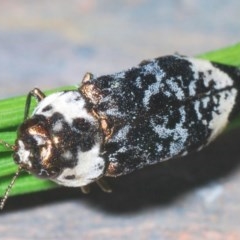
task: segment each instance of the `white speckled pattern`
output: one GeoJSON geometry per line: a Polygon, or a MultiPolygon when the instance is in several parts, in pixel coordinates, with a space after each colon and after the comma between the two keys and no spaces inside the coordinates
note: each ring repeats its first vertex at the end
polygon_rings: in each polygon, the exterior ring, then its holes
{"type": "Polygon", "coordinates": [[[100,149],[100,144],[96,144],[92,149],[86,152],[83,152],[79,151],[78,156],[77,163],[75,167],[73,168],[65,168],[61,174],[55,179],[52,179],[59,184],[70,187],[77,187],[84,186],[88,184],[102,176],[104,174],[103,171],[105,167],[105,162],[103,158],[99,157],[100,149]],[[74,178],[72,179],[67,179],[67,176],[74,176],[74,178]]]}
{"type": "MultiPolygon", "coordinates": [[[[69,91],[67,92],[60,92],[52,94],[42,100],[37,107],[33,113],[33,115],[35,114],[39,114],[45,116],[45,117],[49,117],[53,115],[53,113],[59,113],[65,116],[65,120],[71,125],[72,121],[80,116],[90,121],[95,121],[95,119],[88,113],[87,112],[84,106],[85,106],[85,102],[83,98],[81,96],[79,92],[75,91],[69,91]],[[48,106],[52,106],[49,110],[45,111],[43,110],[48,106]]],[[[58,124],[54,126],[58,131],[60,126],[60,125],[58,124]]]]}

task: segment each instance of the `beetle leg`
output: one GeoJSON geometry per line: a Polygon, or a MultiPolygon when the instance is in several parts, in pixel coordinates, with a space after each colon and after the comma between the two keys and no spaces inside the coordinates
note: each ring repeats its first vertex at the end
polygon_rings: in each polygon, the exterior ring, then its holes
{"type": "MultiPolygon", "coordinates": [[[[102,178],[100,180],[99,178],[96,182],[97,184],[103,192],[110,193],[112,192],[112,190],[106,181],[102,178]]],[[[89,185],[83,186],[81,188],[82,193],[86,194],[90,193],[90,183],[89,185]]]]}
{"type": "Polygon", "coordinates": [[[94,75],[91,73],[87,72],[84,76],[82,80],[82,83],[85,83],[93,79],[94,75]]]}
{"type": "Polygon", "coordinates": [[[87,194],[90,192],[90,187],[91,186],[87,185],[82,187],[81,188],[82,193],[87,194]]]}
{"type": "Polygon", "coordinates": [[[107,181],[106,181],[102,178],[98,179],[96,182],[97,184],[103,192],[110,193],[112,192],[112,190],[108,184],[107,181]]]}
{"type": "Polygon", "coordinates": [[[45,98],[45,94],[39,89],[37,88],[35,88],[28,93],[25,105],[24,118],[24,120],[26,120],[29,114],[30,107],[31,103],[31,98],[33,97],[38,101],[36,102],[40,102],[40,101],[45,98]]]}

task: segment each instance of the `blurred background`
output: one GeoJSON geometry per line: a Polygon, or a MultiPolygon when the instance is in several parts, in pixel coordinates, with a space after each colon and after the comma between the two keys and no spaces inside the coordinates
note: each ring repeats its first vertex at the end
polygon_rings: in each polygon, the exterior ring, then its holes
{"type": "MultiPolygon", "coordinates": [[[[240,42],[240,0],[160,0],[125,0],[121,1],[101,0],[54,0],[50,1],[10,0],[0,0],[0,98],[23,95],[36,86],[44,90],[62,86],[79,84],[85,72],[89,71],[97,75],[112,73],[137,65],[141,60],[176,53],[192,56],[240,42]]],[[[166,162],[160,165],[148,168],[128,176],[109,180],[115,192],[110,195],[102,193],[95,187],[90,195],[83,196],[78,189],[59,189],[45,193],[33,194],[9,199],[5,211],[0,217],[0,239],[113,239],[178,239],[182,240],[195,239],[240,239],[240,206],[240,193],[239,189],[240,173],[239,163],[240,159],[239,146],[240,132],[235,131],[224,135],[208,148],[203,151],[184,158],[166,162]]]]}
{"type": "Polygon", "coordinates": [[[90,71],[98,75],[115,72],[138,64],[141,60],[178,52],[185,55],[194,55],[225,46],[238,42],[240,38],[240,23],[239,16],[240,2],[236,0],[225,1],[191,0],[168,0],[163,1],[149,0],[125,0],[121,1],[99,0],[72,0],[66,1],[58,0],[48,1],[12,0],[8,1],[0,0],[0,98],[21,94],[25,94],[32,88],[36,86],[46,89],[72,84],[78,84],[86,71],[90,71]]]}

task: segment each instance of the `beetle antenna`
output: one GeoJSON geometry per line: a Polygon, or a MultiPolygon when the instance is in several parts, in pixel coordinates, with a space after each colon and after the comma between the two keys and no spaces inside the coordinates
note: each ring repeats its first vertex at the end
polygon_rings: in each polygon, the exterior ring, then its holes
{"type": "Polygon", "coordinates": [[[4,146],[9,149],[13,150],[14,152],[15,148],[15,145],[10,144],[1,139],[0,140],[0,144],[4,146]]]}
{"type": "Polygon", "coordinates": [[[3,197],[0,202],[0,210],[2,210],[3,209],[9,194],[16,180],[20,173],[21,169],[21,167],[19,167],[16,172],[7,188],[3,197]]]}

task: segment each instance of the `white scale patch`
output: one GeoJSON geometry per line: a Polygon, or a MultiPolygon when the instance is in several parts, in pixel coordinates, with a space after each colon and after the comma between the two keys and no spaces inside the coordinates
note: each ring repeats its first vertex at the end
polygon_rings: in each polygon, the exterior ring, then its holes
{"type": "Polygon", "coordinates": [[[150,85],[149,84],[148,90],[145,91],[143,100],[143,104],[146,109],[149,109],[149,101],[152,96],[158,94],[161,88],[161,82],[162,78],[164,75],[165,74],[160,75],[159,73],[156,77],[156,82],[150,85]]]}
{"type": "Polygon", "coordinates": [[[206,96],[208,97],[206,97],[202,99],[203,107],[204,108],[206,108],[210,100],[210,97],[206,96]]]}
{"type": "MultiPolygon", "coordinates": [[[[83,98],[81,96],[79,92],[75,91],[71,91],[67,92],[61,92],[52,94],[41,101],[35,110],[33,114],[39,114],[43,115],[47,117],[51,117],[54,113],[58,113],[62,114],[67,122],[71,125],[73,120],[80,117],[89,120],[90,122],[94,122],[95,120],[87,111],[85,108],[85,102],[83,98]],[[49,106],[53,107],[47,111],[43,111],[44,108],[49,106]]],[[[58,130],[60,126],[56,126],[57,131],[58,130]]]]}
{"type": "MultiPolygon", "coordinates": [[[[179,110],[181,114],[181,118],[180,122],[176,124],[176,128],[172,129],[170,129],[164,126],[164,124],[162,125],[157,125],[152,121],[151,120],[151,125],[160,138],[168,138],[169,136],[173,136],[173,140],[174,140],[170,145],[170,156],[172,156],[176,155],[182,150],[188,136],[188,129],[184,128],[183,125],[185,123],[186,119],[185,120],[186,117],[184,107],[181,107],[179,110]]],[[[161,147],[159,144],[156,148],[161,149],[161,147]]]]}
{"type": "Polygon", "coordinates": [[[177,98],[178,100],[182,100],[184,97],[184,93],[182,89],[178,84],[179,83],[175,82],[173,78],[171,78],[167,80],[166,83],[170,88],[171,90],[177,98]]]}
{"type": "Polygon", "coordinates": [[[105,163],[103,158],[99,157],[100,149],[100,144],[98,143],[90,150],[86,152],[83,152],[79,151],[78,156],[78,161],[77,165],[73,168],[65,168],[63,172],[55,179],[52,180],[56,182],[58,182],[57,183],[65,186],[74,187],[79,187],[84,186],[94,181],[102,176],[105,167],[105,163]],[[75,178],[73,179],[66,179],[67,176],[73,176],[74,174],[75,178]]]}
{"type": "Polygon", "coordinates": [[[157,61],[156,60],[152,60],[152,61],[148,63],[149,64],[143,66],[141,73],[142,74],[145,76],[149,75],[153,75],[157,76],[162,74],[159,73],[163,73],[162,69],[159,66],[157,61]]]}
{"type": "Polygon", "coordinates": [[[110,142],[116,142],[120,141],[119,142],[126,138],[127,134],[129,131],[131,127],[132,126],[127,125],[125,126],[117,132],[117,134],[112,137],[109,141],[110,142]]]}
{"type": "Polygon", "coordinates": [[[141,73],[146,76],[150,74],[155,75],[156,81],[156,82],[150,85],[149,86],[147,90],[145,91],[143,101],[144,106],[147,110],[149,107],[149,101],[152,96],[158,94],[161,88],[161,81],[165,74],[156,61],[151,62],[153,63],[147,65],[143,67],[143,69],[141,73]]]}
{"type": "MultiPolygon", "coordinates": [[[[233,85],[233,80],[225,73],[219,69],[215,68],[210,62],[198,59],[187,58],[185,59],[192,63],[191,69],[194,73],[194,78],[196,81],[192,81],[189,87],[189,93],[195,95],[196,82],[199,76],[199,72],[205,72],[204,84],[207,88],[214,79],[215,89],[223,89],[233,85]]],[[[217,109],[213,109],[212,115],[212,119],[209,124],[209,128],[213,130],[211,135],[209,139],[209,142],[213,140],[217,136],[219,135],[228,123],[228,118],[234,106],[237,95],[237,89],[233,89],[231,90],[227,90],[219,93],[220,99],[215,97],[214,100],[215,104],[218,106],[217,109]],[[227,93],[227,98],[226,96],[227,93]]],[[[206,120],[204,120],[204,116],[200,113],[199,108],[200,103],[201,102],[197,101],[194,106],[196,112],[198,116],[199,120],[203,119],[203,123],[206,123],[206,120]]],[[[201,100],[203,104],[203,108],[206,108],[210,98],[206,97],[201,100]]]]}
{"type": "Polygon", "coordinates": [[[198,119],[202,119],[203,115],[202,117],[202,112],[201,114],[199,107],[200,109],[200,102],[201,101],[197,100],[194,105],[194,108],[197,114],[198,119]]]}
{"type": "Polygon", "coordinates": [[[63,126],[62,122],[61,121],[57,121],[53,126],[53,131],[56,132],[60,132],[62,130],[63,126]]]}
{"type": "MultiPolygon", "coordinates": [[[[205,73],[204,84],[207,88],[213,79],[218,81],[213,81],[216,83],[215,88],[218,89],[222,89],[226,87],[234,85],[233,84],[233,82],[231,78],[225,73],[219,69],[215,68],[210,62],[198,59],[188,58],[184,58],[187,60],[191,63],[192,63],[191,70],[193,71],[194,75],[194,79],[199,79],[199,72],[203,72],[205,73]],[[208,72],[208,70],[211,70],[211,72],[208,72]]],[[[195,88],[194,83],[192,83],[191,87],[191,91],[195,96],[195,88]]]]}
{"type": "Polygon", "coordinates": [[[196,81],[192,81],[194,80],[190,81],[190,83],[188,87],[189,91],[189,95],[191,96],[195,96],[196,94],[196,81]]]}
{"type": "Polygon", "coordinates": [[[19,156],[20,161],[19,164],[22,165],[20,164],[25,164],[29,166],[30,168],[32,165],[30,161],[29,162],[30,151],[25,149],[25,146],[23,142],[24,141],[18,140],[18,144],[19,148],[17,152],[17,153],[19,156]]]}
{"type": "Polygon", "coordinates": [[[136,86],[140,89],[142,88],[142,84],[141,79],[140,77],[137,77],[135,81],[136,86]]]}
{"type": "Polygon", "coordinates": [[[67,150],[68,151],[66,151],[62,154],[61,155],[64,159],[68,160],[72,159],[72,153],[71,152],[67,150]]]}
{"type": "Polygon", "coordinates": [[[125,77],[125,71],[124,71],[114,74],[114,78],[118,79],[121,78],[119,79],[124,79],[125,77]]]}
{"type": "MultiPolygon", "coordinates": [[[[125,126],[118,131],[117,134],[113,135],[113,136],[110,140],[109,138],[109,142],[114,142],[119,143],[117,142],[122,142],[122,140],[127,138],[127,135],[129,131],[131,128],[131,126],[127,125],[125,126]]],[[[122,147],[118,149],[118,153],[124,153],[128,151],[129,150],[124,144],[122,147]]]]}
{"type": "Polygon", "coordinates": [[[35,134],[36,135],[32,135],[32,136],[37,143],[37,145],[40,145],[38,146],[43,145],[46,143],[46,142],[43,137],[35,134]]]}
{"type": "Polygon", "coordinates": [[[229,97],[225,98],[226,92],[223,92],[218,95],[220,95],[219,106],[216,113],[215,110],[212,114],[212,119],[210,123],[209,122],[209,126],[213,131],[209,139],[209,142],[215,139],[223,130],[226,126],[228,122],[228,118],[230,114],[235,103],[235,100],[237,96],[237,90],[235,89],[231,89],[233,90],[229,91],[228,96],[229,97]]]}

